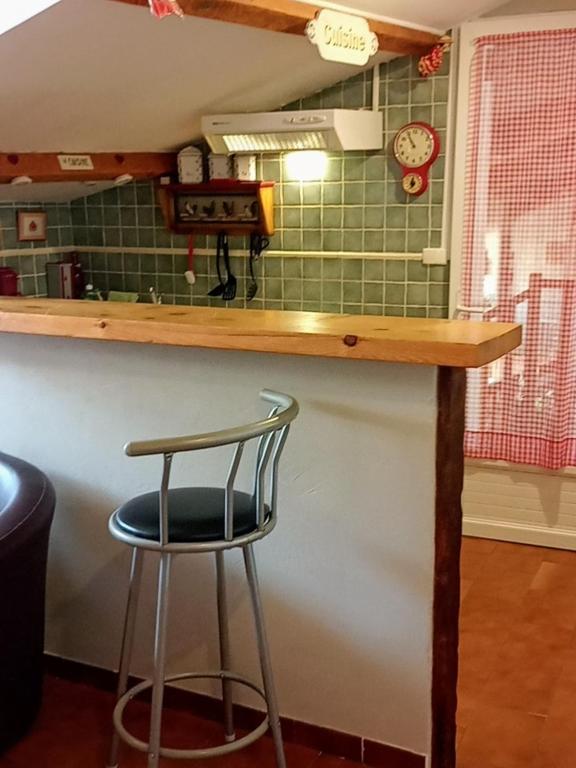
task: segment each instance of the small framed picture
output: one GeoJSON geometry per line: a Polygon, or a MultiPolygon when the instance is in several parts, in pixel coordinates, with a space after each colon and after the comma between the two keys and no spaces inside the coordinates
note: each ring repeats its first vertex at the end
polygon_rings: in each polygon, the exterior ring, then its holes
{"type": "Polygon", "coordinates": [[[18,211],[17,216],[17,229],[19,241],[42,241],[46,240],[47,232],[47,214],[43,211],[18,211]]]}

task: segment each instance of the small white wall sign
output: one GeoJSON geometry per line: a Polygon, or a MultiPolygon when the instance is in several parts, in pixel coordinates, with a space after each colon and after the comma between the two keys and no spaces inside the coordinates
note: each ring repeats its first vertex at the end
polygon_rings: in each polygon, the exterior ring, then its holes
{"type": "Polygon", "coordinates": [[[362,66],[378,51],[378,37],[370,30],[368,22],[365,18],[323,8],[306,26],[306,32],[310,41],[317,46],[321,57],[326,60],[362,66]]]}
{"type": "Polygon", "coordinates": [[[58,155],[58,160],[61,170],[66,171],[80,171],[93,170],[94,168],[93,162],[90,155],[58,155]]]}

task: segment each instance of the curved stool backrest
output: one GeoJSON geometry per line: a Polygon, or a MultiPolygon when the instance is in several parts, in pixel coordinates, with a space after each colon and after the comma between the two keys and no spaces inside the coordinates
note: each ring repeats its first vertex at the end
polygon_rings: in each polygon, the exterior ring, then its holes
{"type": "Polygon", "coordinates": [[[128,443],[125,447],[125,453],[130,457],[163,455],[163,468],[159,502],[160,534],[160,547],[169,546],[169,486],[172,463],[175,454],[231,445],[236,446],[225,484],[224,527],[224,542],[234,542],[234,486],[246,442],[258,439],[254,471],[253,489],[257,527],[262,534],[275,525],[277,510],[278,474],[279,462],[291,424],[299,413],[298,402],[288,395],[270,390],[262,390],[259,397],[274,405],[267,418],[250,424],[209,433],[128,443]],[[265,499],[269,488],[268,501],[265,499]]]}

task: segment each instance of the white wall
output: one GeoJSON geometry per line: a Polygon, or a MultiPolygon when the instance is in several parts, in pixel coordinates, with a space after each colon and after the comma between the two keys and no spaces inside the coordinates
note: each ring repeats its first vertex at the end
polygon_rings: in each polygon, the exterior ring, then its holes
{"type": "Polygon", "coordinates": [[[502,16],[558,12],[576,10],[576,0],[512,0],[484,14],[484,17],[498,17],[502,16]]]}
{"type": "Polygon", "coordinates": [[[466,467],[463,497],[464,523],[465,534],[530,544],[576,550],[576,472],[572,470],[549,472],[537,468],[508,465],[504,462],[468,462],[466,467]]]}
{"type": "MultiPolygon", "coordinates": [[[[425,754],[429,753],[434,509],[434,458],[436,403],[436,370],[422,367],[0,335],[2,426],[0,449],[32,461],[46,471],[56,486],[58,504],[50,552],[47,645],[51,652],[107,667],[116,666],[127,564],[125,547],[110,539],[106,527],[108,514],[126,498],[157,486],[161,462],[154,459],[127,459],[121,450],[125,440],[206,430],[243,422],[263,413],[256,405],[256,393],[263,385],[292,393],[301,400],[302,413],[291,434],[283,467],[279,526],[267,540],[256,544],[282,710],[285,715],[361,735],[425,754]]],[[[212,562],[202,555],[178,559],[175,570],[170,670],[198,665],[216,666],[212,562]]],[[[241,671],[254,672],[254,650],[247,614],[247,595],[235,553],[231,573],[232,622],[236,659],[241,671]]],[[[184,470],[178,461],[176,481],[218,483],[229,457],[213,451],[184,470]]],[[[153,583],[147,580],[135,669],[146,672],[151,641],[153,583]]]]}

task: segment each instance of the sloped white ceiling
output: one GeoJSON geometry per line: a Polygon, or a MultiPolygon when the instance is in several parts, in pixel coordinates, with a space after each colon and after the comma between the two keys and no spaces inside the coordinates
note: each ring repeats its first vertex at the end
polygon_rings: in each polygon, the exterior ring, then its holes
{"type": "Polygon", "coordinates": [[[356,68],[321,61],[315,48],[305,38],[208,20],[168,18],[158,22],[143,8],[101,0],[63,0],[59,4],[0,37],[0,71],[11,75],[0,79],[0,99],[4,115],[0,123],[0,151],[160,151],[174,149],[199,136],[199,116],[215,112],[252,111],[271,109],[355,74],[356,68]]]}
{"type": "Polygon", "coordinates": [[[345,0],[344,4],[339,3],[328,0],[317,0],[316,4],[328,7],[347,9],[372,18],[398,23],[443,34],[448,30],[463,22],[480,16],[508,0],[412,0],[408,2],[404,0],[345,0]]]}
{"type": "MultiPolygon", "coordinates": [[[[158,22],[144,8],[103,0],[64,0],[0,37],[0,99],[3,115],[0,125],[0,152],[85,151],[159,151],[176,149],[199,136],[199,121],[202,114],[273,109],[355,74],[358,68],[321,61],[316,50],[304,37],[265,31],[209,20],[168,18],[158,22]]],[[[418,25],[443,30],[454,21],[492,3],[481,0],[438,0],[434,3],[424,0],[349,0],[348,7],[377,15],[401,18],[418,25]]]]}

